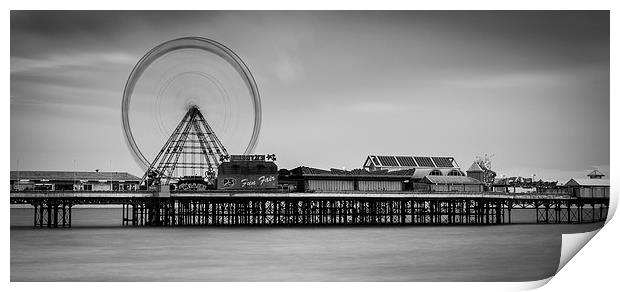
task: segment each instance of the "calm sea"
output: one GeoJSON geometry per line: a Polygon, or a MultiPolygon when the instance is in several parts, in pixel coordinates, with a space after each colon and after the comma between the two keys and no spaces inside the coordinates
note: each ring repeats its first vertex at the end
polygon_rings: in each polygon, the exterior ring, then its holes
{"type": "MultiPolygon", "coordinates": [[[[496,226],[456,227],[273,227],[194,227],[182,228],[120,227],[121,209],[73,209],[73,228],[52,230],[32,228],[32,209],[11,209],[10,254],[10,281],[529,281],[542,279],[554,275],[559,262],[561,246],[561,234],[591,231],[601,227],[603,223],[575,225],[541,225],[525,224],[496,226]]],[[[522,218],[532,215],[523,213],[522,218]]]]}

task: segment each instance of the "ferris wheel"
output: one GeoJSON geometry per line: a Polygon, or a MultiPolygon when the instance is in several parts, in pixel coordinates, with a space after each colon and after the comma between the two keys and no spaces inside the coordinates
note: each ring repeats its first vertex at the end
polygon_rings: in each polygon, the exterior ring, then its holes
{"type": "Polygon", "coordinates": [[[226,46],[216,41],[200,37],[185,37],[168,41],[154,47],[143,56],[134,67],[128,78],[124,89],[122,103],[122,126],[126,143],[138,165],[145,171],[145,178],[150,172],[168,179],[186,176],[200,176],[204,173],[213,172],[221,159],[231,153],[252,154],[257,144],[261,126],[261,106],[260,95],[255,80],[247,66],[239,56],[226,46]]]}

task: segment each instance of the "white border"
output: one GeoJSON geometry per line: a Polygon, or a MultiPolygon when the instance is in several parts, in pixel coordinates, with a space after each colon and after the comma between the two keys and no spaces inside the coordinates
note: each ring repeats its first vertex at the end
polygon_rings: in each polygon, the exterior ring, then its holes
{"type": "MultiPolygon", "coordinates": [[[[4,39],[8,41],[10,32],[10,9],[165,9],[206,9],[210,10],[231,9],[378,9],[416,9],[420,10],[437,9],[463,10],[480,9],[506,9],[571,10],[590,9],[611,10],[612,52],[617,50],[617,1],[539,1],[526,0],[518,1],[441,1],[440,4],[432,2],[410,2],[404,5],[399,1],[365,1],[352,3],[320,0],[296,5],[293,1],[200,1],[179,1],[159,3],[120,1],[26,1],[3,3],[7,8],[2,15],[4,26],[4,39]]],[[[84,283],[62,284],[37,283],[29,284],[9,283],[10,260],[9,235],[9,207],[7,203],[2,214],[4,221],[3,277],[8,288],[19,290],[42,289],[46,291],[89,290],[107,291],[111,289],[142,289],[147,285],[149,290],[164,291],[174,289],[200,289],[209,288],[228,291],[235,290],[269,291],[294,289],[304,291],[329,290],[341,290],[375,291],[379,289],[404,290],[422,289],[427,290],[463,290],[482,291],[511,290],[535,287],[547,281],[535,283],[310,283],[301,285],[292,283],[219,283],[204,284],[200,283],[161,283],[153,284],[131,283],[106,283],[100,284],[84,283]]],[[[569,263],[562,270],[550,283],[541,289],[548,291],[582,291],[613,290],[616,285],[618,256],[616,244],[620,227],[612,221],[569,263]]],[[[5,96],[10,94],[10,47],[6,44],[3,48],[5,103],[1,110],[4,132],[4,137],[9,137],[10,112],[9,99],[5,96]]],[[[611,55],[611,106],[612,112],[618,113],[618,106],[615,68],[619,68],[617,58],[611,55]]],[[[3,143],[2,160],[4,166],[2,173],[5,178],[9,178],[10,143],[3,143]]],[[[611,152],[611,173],[618,174],[617,153],[611,152]]],[[[611,133],[617,133],[618,117],[611,114],[611,133]]],[[[612,196],[618,197],[618,179],[612,179],[612,196]]],[[[611,149],[619,149],[617,134],[611,136],[611,149]]],[[[4,179],[4,189],[8,190],[8,179],[4,179]]]]}

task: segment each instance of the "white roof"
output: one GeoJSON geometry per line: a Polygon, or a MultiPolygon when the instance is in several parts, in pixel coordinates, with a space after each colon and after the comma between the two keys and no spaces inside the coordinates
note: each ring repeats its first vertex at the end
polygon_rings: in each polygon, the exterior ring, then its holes
{"type": "Polygon", "coordinates": [[[582,179],[584,178],[575,179],[573,178],[566,183],[565,186],[605,186],[609,187],[610,185],[610,180],[608,179],[582,179]]]}
{"type": "Polygon", "coordinates": [[[448,176],[448,174],[452,171],[459,171],[462,175],[460,176],[466,176],[458,169],[454,168],[450,169],[430,168],[416,168],[414,173],[412,177],[417,179],[420,178],[424,178],[424,177],[429,175],[432,171],[437,170],[441,172],[443,174],[440,176],[448,176]]]}
{"type": "Polygon", "coordinates": [[[438,184],[454,184],[475,185],[479,185],[483,184],[479,181],[470,177],[462,176],[426,176],[423,178],[431,183],[438,184]]]}

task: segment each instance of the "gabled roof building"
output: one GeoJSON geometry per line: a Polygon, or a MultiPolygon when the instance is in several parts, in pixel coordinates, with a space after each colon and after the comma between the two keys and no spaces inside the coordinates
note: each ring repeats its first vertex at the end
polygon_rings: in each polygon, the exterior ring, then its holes
{"type": "Polygon", "coordinates": [[[601,178],[606,175],[597,170],[595,170],[586,175],[590,178],[587,179],[583,178],[572,178],[564,184],[564,186],[572,196],[581,197],[595,197],[609,198],[610,190],[610,180],[601,178]]]}
{"type": "Polygon", "coordinates": [[[297,181],[297,190],[307,192],[344,192],[355,191],[378,192],[397,192],[403,190],[403,182],[409,180],[413,175],[415,170],[402,170],[390,172],[386,170],[370,171],[364,169],[344,170],[334,168],[327,170],[303,166],[290,170],[290,175],[285,179],[297,181]]]}

